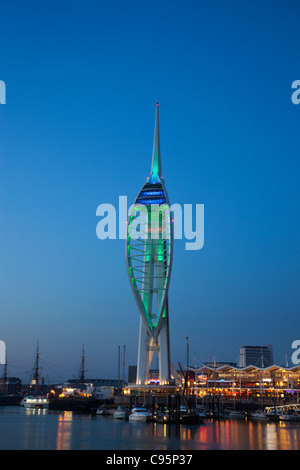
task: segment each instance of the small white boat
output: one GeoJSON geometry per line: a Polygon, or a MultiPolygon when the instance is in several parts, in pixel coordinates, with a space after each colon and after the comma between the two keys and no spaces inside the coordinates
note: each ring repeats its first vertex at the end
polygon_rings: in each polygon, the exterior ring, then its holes
{"type": "Polygon", "coordinates": [[[229,418],[240,418],[244,417],[244,412],[240,411],[230,411],[228,415],[229,418]]]}
{"type": "Polygon", "coordinates": [[[49,407],[49,400],[47,397],[39,396],[28,396],[24,397],[21,403],[22,406],[27,409],[48,409],[49,407]]]}
{"type": "Polygon", "coordinates": [[[146,408],[142,407],[137,407],[133,408],[131,413],[129,416],[129,421],[140,422],[145,422],[149,421],[151,416],[149,412],[146,408]]]}
{"type": "Polygon", "coordinates": [[[119,405],[115,411],[113,413],[113,417],[116,419],[128,419],[130,414],[130,410],[122,405],[119,405]]]}
{"type": "Polygon", "coordinates": [[[253,413],[250,416],[250,418],[261,419],[265,419],[267,414],[262,411],[257,411],[253,413]]]}
{"type": "Polygon", "coordinates": [[[110,410],[105,407],[102,405],[96,410],[96,414],[101,415],[106,415],[104,416],[110,415],[111,415],[111,414],[110,410]]]}

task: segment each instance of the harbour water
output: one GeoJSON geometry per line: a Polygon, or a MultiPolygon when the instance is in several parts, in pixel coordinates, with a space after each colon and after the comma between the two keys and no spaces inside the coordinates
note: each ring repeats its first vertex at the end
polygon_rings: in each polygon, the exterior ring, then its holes
{"type": "Polygon", "coordinates": [[[4,407],[0,408],[0,450],[134,450],[142,450],[165,451],[179,450],[183,451],[192,450],[300,450],[300,423],[264,421],[249,419],[237,419],[207,420],[204,424],[196,425],[181,425],[152,423],[136,423],[120,420],[116,420],[111,416],[102,416],[50,410],[31,410],[16,406],[4,407]]]}

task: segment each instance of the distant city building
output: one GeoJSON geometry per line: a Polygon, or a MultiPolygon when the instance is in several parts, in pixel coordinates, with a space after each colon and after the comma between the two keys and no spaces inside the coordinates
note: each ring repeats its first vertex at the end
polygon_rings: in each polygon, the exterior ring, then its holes
{"type": "Polygon", "coordinates": [[[239,351],[239,367],[245,367],[251,365],[258,367],[262,367],[263,368],[271,366],[273,363],[273,350],[272,345],[268,344],[264,346],[243,346],[239,351]]]}

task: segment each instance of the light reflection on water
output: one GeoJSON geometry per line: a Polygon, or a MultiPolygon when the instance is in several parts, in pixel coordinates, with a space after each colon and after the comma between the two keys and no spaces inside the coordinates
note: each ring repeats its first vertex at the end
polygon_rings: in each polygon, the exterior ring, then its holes
{"type": "Polygon", "coordinates": [[[71,445],[72,429],[72,419],[73,415],[72,412],[71,412],[66,411],[61,414],[58,415],[58,426],[56,440],[56,450],[71,450],[70,443],[71,445]]]}
{"type": "Polygon", "coordinates": [[[59,412],[48,410],[28,410],[21,407],[0,407],[0,450],[94,450],[98,449],[111,450],[190,450],[194,449],[205,450],[219,449],[224,450],[234,449],[239,450],[300,450],[300,423],[272,422],[230,419],[217,421],[207,421],[204,425],[185,426],[154,423],[133,423],[118,420],[105,416],[95,416],[75,414],[71,412],[59,412]]]}

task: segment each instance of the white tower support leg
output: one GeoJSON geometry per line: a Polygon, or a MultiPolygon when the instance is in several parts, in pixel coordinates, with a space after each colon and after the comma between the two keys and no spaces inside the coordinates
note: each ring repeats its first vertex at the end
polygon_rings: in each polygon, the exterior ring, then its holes
{"type": "Polygon", "coordinates": [[[170,378],[170,362],[169,339],[168,316],[166,316],[162,321],[160,332],[158,336],[159,350],[159,376],[160,384],[164,385],[169,384],[170,378]]]}

